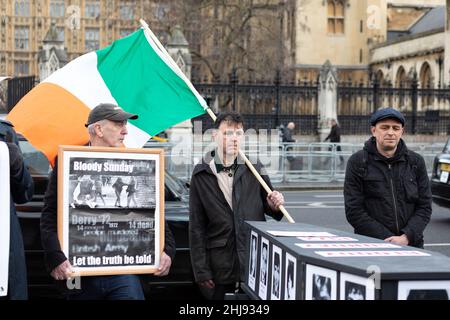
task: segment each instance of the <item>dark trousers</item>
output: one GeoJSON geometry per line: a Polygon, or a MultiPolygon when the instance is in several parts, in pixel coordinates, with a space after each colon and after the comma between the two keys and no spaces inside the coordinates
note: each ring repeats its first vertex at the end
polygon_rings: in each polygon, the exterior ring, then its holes
{"type": "MultiPolygon", "coordinates": [[[[342,151],[341,147],[339,144],[336,148],[337,151],[340,152],[342,151]]],[[[339,157],[341,164],[344,160],[344,159],[342,155],[340,155],[339,157]]],[[[329,149],[329,151],[332,151],[332,146],[330,146],[329,149]]]]}
{"type": "Polygon", "coordinates": [[[114,276],[97,276],[81,277],[81,288],[73,293],[69,293],[67,297],[68,300],[145,300],[143,291],[138,275],[116,275],[114,276]]]}

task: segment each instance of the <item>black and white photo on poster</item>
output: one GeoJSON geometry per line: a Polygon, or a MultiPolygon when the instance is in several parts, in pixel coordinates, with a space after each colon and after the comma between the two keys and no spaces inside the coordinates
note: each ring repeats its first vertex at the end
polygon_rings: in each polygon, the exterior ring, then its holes
{"type": "Polygon", "coordinates": [[[79,158],[72,158],[70,162],[69,191],[70,200],[69,201],[72,208],[79,206],[88,206],[91,208],[155,208],[155,203],[154,191],[155,189],[155,160],[147,160],[119,159],[121,160],[102,158],[91,159],[79,158]]]}
{"type": "Polygon", "coordinates": [[[160,194],[160,162],[158,154],[134,153],[66,151],[63,158],[63,179],[65,188],[63,194],[63,215],[65,223],[63,227],[64,250],[72,265],[86,272],[100,272],[114,268],[137,268],[154,267],[159,264],[160,230],[161,225],[160,194]]]}
{"type": "Polygon", "coordinates": [[[375,300],[375,283],[373,279],[369,277],[365,278],[366,277],[357,276],[352,274],[340,272],[340,300],[375,300]]]}
{"type": "Polygon", "coordinates": [[[419,281],[398,281],[398,300],[450,300],[450,280],[421,280],[419,281]]]}
{"type": "Polygon", "coordinates": [[[282,252],[280,248],[278,246],[272,245],[272,268],[271,295],[270,299],[273,300],[280,300],[281,296],[281,286],[282,264],[282,252]]]}
{"type": "Polygon", "coordinates": [[[286,257],[285,266],[286,270],[285,275],[286,273],[285,282],[285,300],[295,300],[296,298],[296,285],[297,279],[296,277],[297,265],[295,257],[288,253],[286,253],[286,257]]]}
{"type": "Polygon", "coordinates": [[[257,254],[258,236],[256,232],[252,231],[250,236],[249,265],[248,282],[248,286],[253,290],[255,290],[256,275],[257,261],[257,254]]]}
{"type": "Polygon", "coordinates": [[[312,265],[306,264],[306,274],[305,297],[306,300],[337,300],[337,272],[333,270],[328,269],[312,265]]]}
{"type": "Polygon", "coordinates": [[[269,242],[266,238],[262,237],[261,238],[261,245],[260,268],[260,275],[259,280],[260,278],[259,287],[259,297],[264,300],[268,299],[267,298],[268,273],[269,263],[269,242]]]}

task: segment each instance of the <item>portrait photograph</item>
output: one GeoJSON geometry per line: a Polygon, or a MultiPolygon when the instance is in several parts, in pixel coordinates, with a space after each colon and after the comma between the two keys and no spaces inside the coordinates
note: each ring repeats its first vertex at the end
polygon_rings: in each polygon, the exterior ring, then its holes
{"type": "Polygon", "coordinates": [[[58,234],[64,252],[73,266],[83,275],[95,275],[133,273],[153,273],[159,262],[163,240],[164,216],[163,182],[164,184],[162,149],[131,149],[76,147],[61,147],[58,160],[59,189],[58,210],[58,234]]]}
{"type": "Polygon", "coordinates": [[[258,235],[256,232],[252,231],[250,237],[250,241],[249,260],[248,281],[248,286],[253,290],[255,290],[256,276],[257,261],[258,235]]]}
{"type": "Polygon", "coordinates": [[[268,299],[267,298],[268,275],[269,267],[269,242],[266,238],[262,237],[261,238],[261,252],[260,259],[259,288],[259,297],[264,300],[268,299]]]}
{"type": "Polygon", "coordinates": [[[271,285],[271,292],[270,299],[273,300],[280,300],[281,296],[281,288],[282,264],[282,250],[278,246],[272,245],[272,264],[271,262],[272,267],[271,274],[272,274],[271,285]]]}
{"type": "Polygon", "coordinates": [[[424,280],[420,281],[398,281],[398,300],[449,300],[450,294],[450,280],[442,280],[437,281],[433,280],[424,280]]]}
{"type": "Polygon", "coordinates": [[[297,262],[295,257],[288,253],[286,253],[285,266],[285,294],[284,299],[287,300],[295,300],[296,298],[296,285],[297,279],[296,275],[297,267],[297,262]]]}
{"type": "Polygon", "coordinates": [[[373,280],[368,278],[340,272],[340,300],[375,300],[375,285],[373,280]]]}
{"type": "Polygon", "coordinates": [[[337,300],[337,272],[333,270],[312,265],[307,264],[306,267],[306,274],[305,297],[306,300],[337,300]]]}

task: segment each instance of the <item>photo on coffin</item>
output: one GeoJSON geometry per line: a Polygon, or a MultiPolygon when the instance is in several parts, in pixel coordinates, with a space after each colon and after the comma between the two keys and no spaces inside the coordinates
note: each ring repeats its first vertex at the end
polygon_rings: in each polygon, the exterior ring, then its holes
{"type": "Polygon", "coordinates": [[[250,246],[249,263],[248,284],[249,287],[253,290],[255,290],[256,275],[257,259],[257,250],[258,234],[253,231],[251,232],[250,241],[250,246]]]}
{"type": "Polygon", "coordinates": [[[354,275],[346,273],[340,273],[340,300],[374,300],[375,296],[375,284],[373,279],[354,275]]]}
{"type": "Polygon", "coordinates": [[[333,270],[328,269],[312,265],[306,265],[306,275],[305,298],[307,300],[336,300],[337,296],[337,272],[333,270]]]}
{"type": "Polygon", "coordinates": [[[449,300],[450,294],[450,281],[444,281],[425,280],[421,281],[399,281],[398,286],[398,300],[449,300]]]}
{"type": "Polygon", "coordinates": [[[267,298],[268,273],[268,269],[269,267],[268,263],[269,253],[269,241],[263,237],[261,239],[261,247],[260,268],[260,272],[259,293],[259,297],[264,300],[268,299],[267,298]]]}
{"type": "Polygon", "coordinates": [[[296,280],[297,282],[296,273],[297,265],[295,257],[294,257],[288,253],[286,253],[286,265],[285,292],[285,300],[295,300],[296,298],[296,280]]]}
{"type": "Polygon", "coordinates": [[[271,300],[280,300],[281,288],[281,282],[282,260],[282,252],[280,248],[274,245],[272,247],[272,271],[271,300]]]}

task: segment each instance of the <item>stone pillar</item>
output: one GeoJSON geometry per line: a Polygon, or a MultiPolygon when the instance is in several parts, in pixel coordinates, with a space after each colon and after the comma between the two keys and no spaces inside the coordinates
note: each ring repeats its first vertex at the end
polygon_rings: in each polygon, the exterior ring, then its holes
{"type": "Polygon", "coordinates": [[[320,71],[319,82],[318,114],[319,118],[318,125],[318,132],[320,141],[323,141],[329,133],[331,128],[330,121],[332,119],[337,119],[337,73],[335,68],[331,64],[329,60],[327,60],[320,71]]]}

